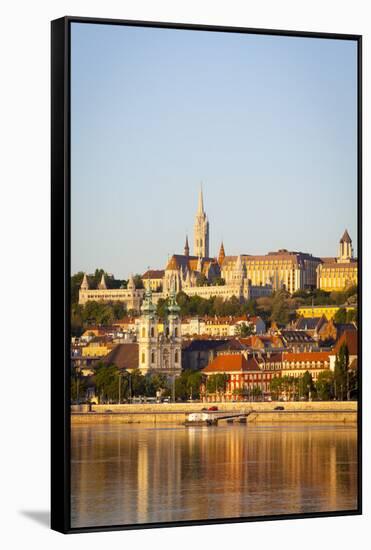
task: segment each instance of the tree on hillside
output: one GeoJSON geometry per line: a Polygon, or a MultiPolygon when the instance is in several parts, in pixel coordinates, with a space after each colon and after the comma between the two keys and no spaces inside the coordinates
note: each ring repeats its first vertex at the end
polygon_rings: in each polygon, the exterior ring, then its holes
{"type": "Polygon", "coordinates": [[[212,284],[216,286],[224,286],[225,284],[225,279],[221,277],[214,277],[212,280],[212,284]]]}
{"type": "Polygon", "coordinates": [[[207,277],[203,274],[201,273],[198,277],[196,283],[197,286],[199,287],[208,286],[209,284],[207,277]]]}
{"type": "Polygon", "coordinates": [[[347,312],[347,316],[346,320],[348,323],[352,323],[352,322],[357,324],[358,322],[358,310],[355,306],[355,308],[348,311],[347,312]]]}
{"type": "Polygon", "coordinates": [[[139,274],[135,274],[133,278],[136,289],[143,289],[144,287],[143,281],[141,275],[139,274]]]}
{"type": "Polygon", "coordinates": [[[288,324],[289,318],[289,311],[288,306],[286,302],[287,297],[287,293],[284,291],[278,291],[275,295],[273,299],[271,316],[271,320],[279,324],[284,325],[288,324]]]}
{"type": "Polygon", "coordinates": [[[254,333],[252,325],[245,323],[241,323],[237,325],[236,326],[236,336],[238,336],[242,338],[248,337],[254,333]]]}
{"type": "Polygon", "coordinates": [[[70,285],[70,287],[71,305],[78,304],[79,296],[79,290],[83,280],[84,274],[82,271],[79,272],[71,276],[70,285]]]}
{"type": "Polygon", "coordinates": [[[336,312],[334,316],[334,322],[338,324],[343,324],[347,322],[347,312],[345,308],[339,308],[336,312]]]}

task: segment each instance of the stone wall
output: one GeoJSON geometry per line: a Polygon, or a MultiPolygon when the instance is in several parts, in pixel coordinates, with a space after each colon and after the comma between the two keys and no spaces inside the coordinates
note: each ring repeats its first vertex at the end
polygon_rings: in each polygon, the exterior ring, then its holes
{"type": "MultiPolygon", "coordinates": [[[[92,411],[99,412],[106,412],[108,409],[114,412],[129,413],[137,412],[148,413],[179,412],[186,413],[199,411],[203,408],[207,408],[216,405],[220,411],[247,411],[252,409],[257,410],[272,410],[277,406],[283,406],[286,411],[293,410],[297,411],[300,410],[308,411],[313,410],[344,410],[357,411],[357,402],[353,401],[326,401],[298,402],[275,402],[250,402],[206,403],[178,403],[144,404],[123,404],[119,405],[115,404],[92,405],[92,411]]],[[[88,412],[88,405],[72,405],[71,410],[73,413],[78,412],[88,412]]]]}

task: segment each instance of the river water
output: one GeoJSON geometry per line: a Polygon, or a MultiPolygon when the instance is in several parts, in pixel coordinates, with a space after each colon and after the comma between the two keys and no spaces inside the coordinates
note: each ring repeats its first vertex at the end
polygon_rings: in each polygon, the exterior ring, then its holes
{"type": "Polygon", "coordinates": [[[281,425],[250,424],[246,425],[220,423],[218,427],[198,427],[134,425],[123,424],[72,426],[72,460],[71,501],[72,527],[105,526],[128,524],[219,518],[233,518],[308,512],[350,510],[357,508],[357,433],[354,425],[293,424],[281,425]]]}

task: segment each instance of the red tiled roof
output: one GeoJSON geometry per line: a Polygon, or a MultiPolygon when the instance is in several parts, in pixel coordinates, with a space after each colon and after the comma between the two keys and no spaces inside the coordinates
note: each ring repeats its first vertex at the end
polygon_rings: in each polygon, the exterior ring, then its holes
{"type": "Polygon", "coordinates": [[[243,355],[237,354],[227,354],[223,355],[219,355],[213,360],[211,364],[206,367],[202,372],[206,374],[211,374],[219,372],[243,372],[253,370],[260,370],[259,366],[255,358],[250,358],[247,360],[243,355]]]}
{"type": "Polygon", "coordinates": [[[138,343],[128,343],[124,344],[119,344],[114,347],[99,363],[103,364],[107,366],[114,365],[118,368],[123,369],[134,369],[138,368],[139,364],[139,347],[138,343]]]}
{"type": "Polygon", "coordinates": [[[336,344],[333,350],[333,353],[336,354],[338,353],[342,344],[346,343],[350,355],[357,355],[358,351],[358,331],[354,330],[345,330],[341,335],[336,344]]]}
{"type": "Polygon", "coordinates": [[[145,279],[158,279],[163,278],[165,273],[164,270],[147,270],[142,276],[142,280],[145,279]]]}

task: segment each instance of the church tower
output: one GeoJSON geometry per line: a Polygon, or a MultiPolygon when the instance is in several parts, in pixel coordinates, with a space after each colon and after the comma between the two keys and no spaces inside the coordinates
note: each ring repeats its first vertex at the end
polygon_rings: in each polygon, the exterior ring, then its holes
{"type": "Polygon", "coordinates": [[[341,239],[340,238],[339,255],[338,261],[341,262],[350,262],[353,257],[353,254],[352,241],[347,230],[348,229],[346,229],[341,239]]]}
{"type": "Polygon", "coordinates": [[[194,256],[200,257],[202,258],[209,257],[209,223],[206,214],[204,210],[202,187],[199,193],[198,208],[195,220],[194,229],[194,256]]]}
{"type": "Polygon", "coordinates": [[[152,293],[150,288],[147,288],[145,294],[145,298],[141,307],[141,315],[139,319],[138,332],[139,356],[139,368],[143,375],[152,370],[156,370],[159,358],[158,353],[158,321],[156,313],[156,307],[152,302],[152,293]]]}

